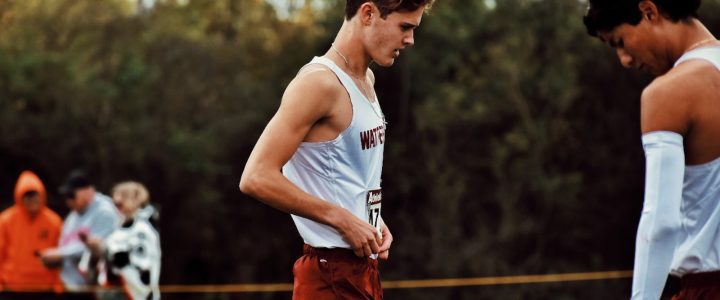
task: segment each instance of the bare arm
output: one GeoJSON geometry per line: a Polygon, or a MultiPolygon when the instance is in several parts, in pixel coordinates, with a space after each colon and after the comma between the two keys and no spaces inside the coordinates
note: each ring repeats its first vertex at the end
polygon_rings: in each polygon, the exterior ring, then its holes
{"type": "Polygon", "coordinates": [[[332,73],[326,71],[312,70],[301,74],[288,86],[279,109],[265,129],[252,152],[245,167],[240,183],[241,191],[279,210],[306,218],[335,228],[352,247],[358,256],[368,256],[372,253],[379,253],[379,248],[376,238],[376,230],[368,223],[356,217],[345,209],[306,193],[282,175],[281,168],[290,159],[306,136],[317,123],[333,118],[334,107],[345,93],[332,73]]]}
{"type": "Polygon", "coordinates": [[[646,174],[644,203],[637,234],[636,242],[632,299],[659,299],[666,282],[666,278],[671,269],[671,265],[680,230],[680,212],[684,167],[683,137],[689,128],[689,120],[687,112],[687,89],[678,88],[677,80],[669,81],[660,79],[645,90],[642,97],[642,118],[641,122],[646,160],[646,174]]]}

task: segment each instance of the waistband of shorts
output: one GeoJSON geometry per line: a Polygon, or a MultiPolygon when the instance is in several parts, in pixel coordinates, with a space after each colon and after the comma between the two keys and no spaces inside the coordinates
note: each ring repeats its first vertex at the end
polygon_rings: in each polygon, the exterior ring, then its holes
{"type": "Polygon", "coordinates": [[[360,257],[356,256],[353,250],[344,248],[318,248],[310,246],[311,245],[304,244],[303,249],[303,254],[306,255],[316,256],[331,259],[344,259],[349,260],[368,261],[376,264],[378,260],[367,257],[360,257]]]}
{"type": "Polygon", "coordinates": [[[686,274],[681,277],[681,285],[684,287],[697,287],[720,286],[720,270],[716,271],[696,273],[686,274]]]}

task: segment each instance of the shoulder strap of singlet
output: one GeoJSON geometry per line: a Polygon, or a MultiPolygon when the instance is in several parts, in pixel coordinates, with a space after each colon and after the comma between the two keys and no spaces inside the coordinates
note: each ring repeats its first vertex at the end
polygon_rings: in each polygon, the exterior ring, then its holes
{"type": "Polygon", "coordinates": [[[688,60],[695,59],[700,59],[705,60],[711,63],[720,71],[720,47],[705,47],[692,50],[684,54],[675,62],[674,66],[678,66],[679,64],[688,60]]]}
{"type": "MultiPolygon", "coordinates": [[[[324,66],[328,68],[333,72],[343,85],[350,95],[357,89],[354,82],[350,76],[341,69],[331,60],[324,57],[314,57],[310,62],[301,69],[301,71],[307,67],[313,64],[319,64],[324,66]]],[[[354,97],[350,97],[352,102],[354,97]]]]}

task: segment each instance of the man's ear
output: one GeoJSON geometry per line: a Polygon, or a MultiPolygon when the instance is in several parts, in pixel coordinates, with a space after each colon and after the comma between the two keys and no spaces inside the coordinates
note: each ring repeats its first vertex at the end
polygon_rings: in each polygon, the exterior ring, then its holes
{"type": "Polygon", "coordinates": [[[379,13],[376,6],[375,5],[372,1],[368,1],[368,2],[363,3],[358,10],[358,14],[363,25],[370,25],[374,17],[379,17],[379,13]]]}
{"type": "Polygon", "coordinates": [[[655,22],[659,20],[660,14],[658,9],[654,2],[653,2],[649,0],[643,0],[638,3],[638,7],[642,15],[642,18],[648,20],[646,21],[655,22]]]}

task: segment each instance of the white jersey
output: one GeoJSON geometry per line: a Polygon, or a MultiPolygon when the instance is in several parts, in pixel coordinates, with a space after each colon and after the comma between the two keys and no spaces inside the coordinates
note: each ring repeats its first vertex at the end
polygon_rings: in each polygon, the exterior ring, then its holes
{"type": "MultiPolygon", "coordinates": [[[[104,287],[113,284],[122,284],[121,291],[110,289],[97,289],[96,294],[97,298],[101,300],[127,299],[160,300],[159,280],[161,264],[161,247],[158,233],[147,220],[139,218],[128,221],[103,240],[105,255],[98,260],[97,271],[97,283],[104,287]],[[113,278],[120,278],[119,282],[113,278]]],[[[91,252],[86,251],[80,266],[80,270],[90,270],[91,252]]]]}
{"type": "MultiPolygon", "coordinates": [[[[351,77],[330,60],[323,57],[315,57],[309,64],[321,64],[333,71],[349,94],[353,113],[350,125],[333,140],[325,142],[307,142],[301,143],[294,155],[283,167],[283,175],[307,193],[346,209],[359,218],[367,221],[372,225],[379,229],[382,196],[381,187],[381,176],[385,138],[385,122],[376,97],[371,103],[362,93],[351,77]]],[[[313,247],[326,248],[350,248],[350,246],[334,228],[296,215],[292,215],[295,224],[305,243],[313,247]]]]}
{"type": "MultiPolygon", "coordinates": [[[[682,217],[681,222],[682,227],[681,236],[676,249],[670,273],[679,276],[686,274],[720,270],[720,157],[713,161],[700,165],[686,166],[683,186],[681,210],[682,217]]],[[[675,64],[676,66],[684,61],[691,59],[701,59],[711,62],[720,70],[720,47],[708,47],[686,52],[675,64]]]]}

